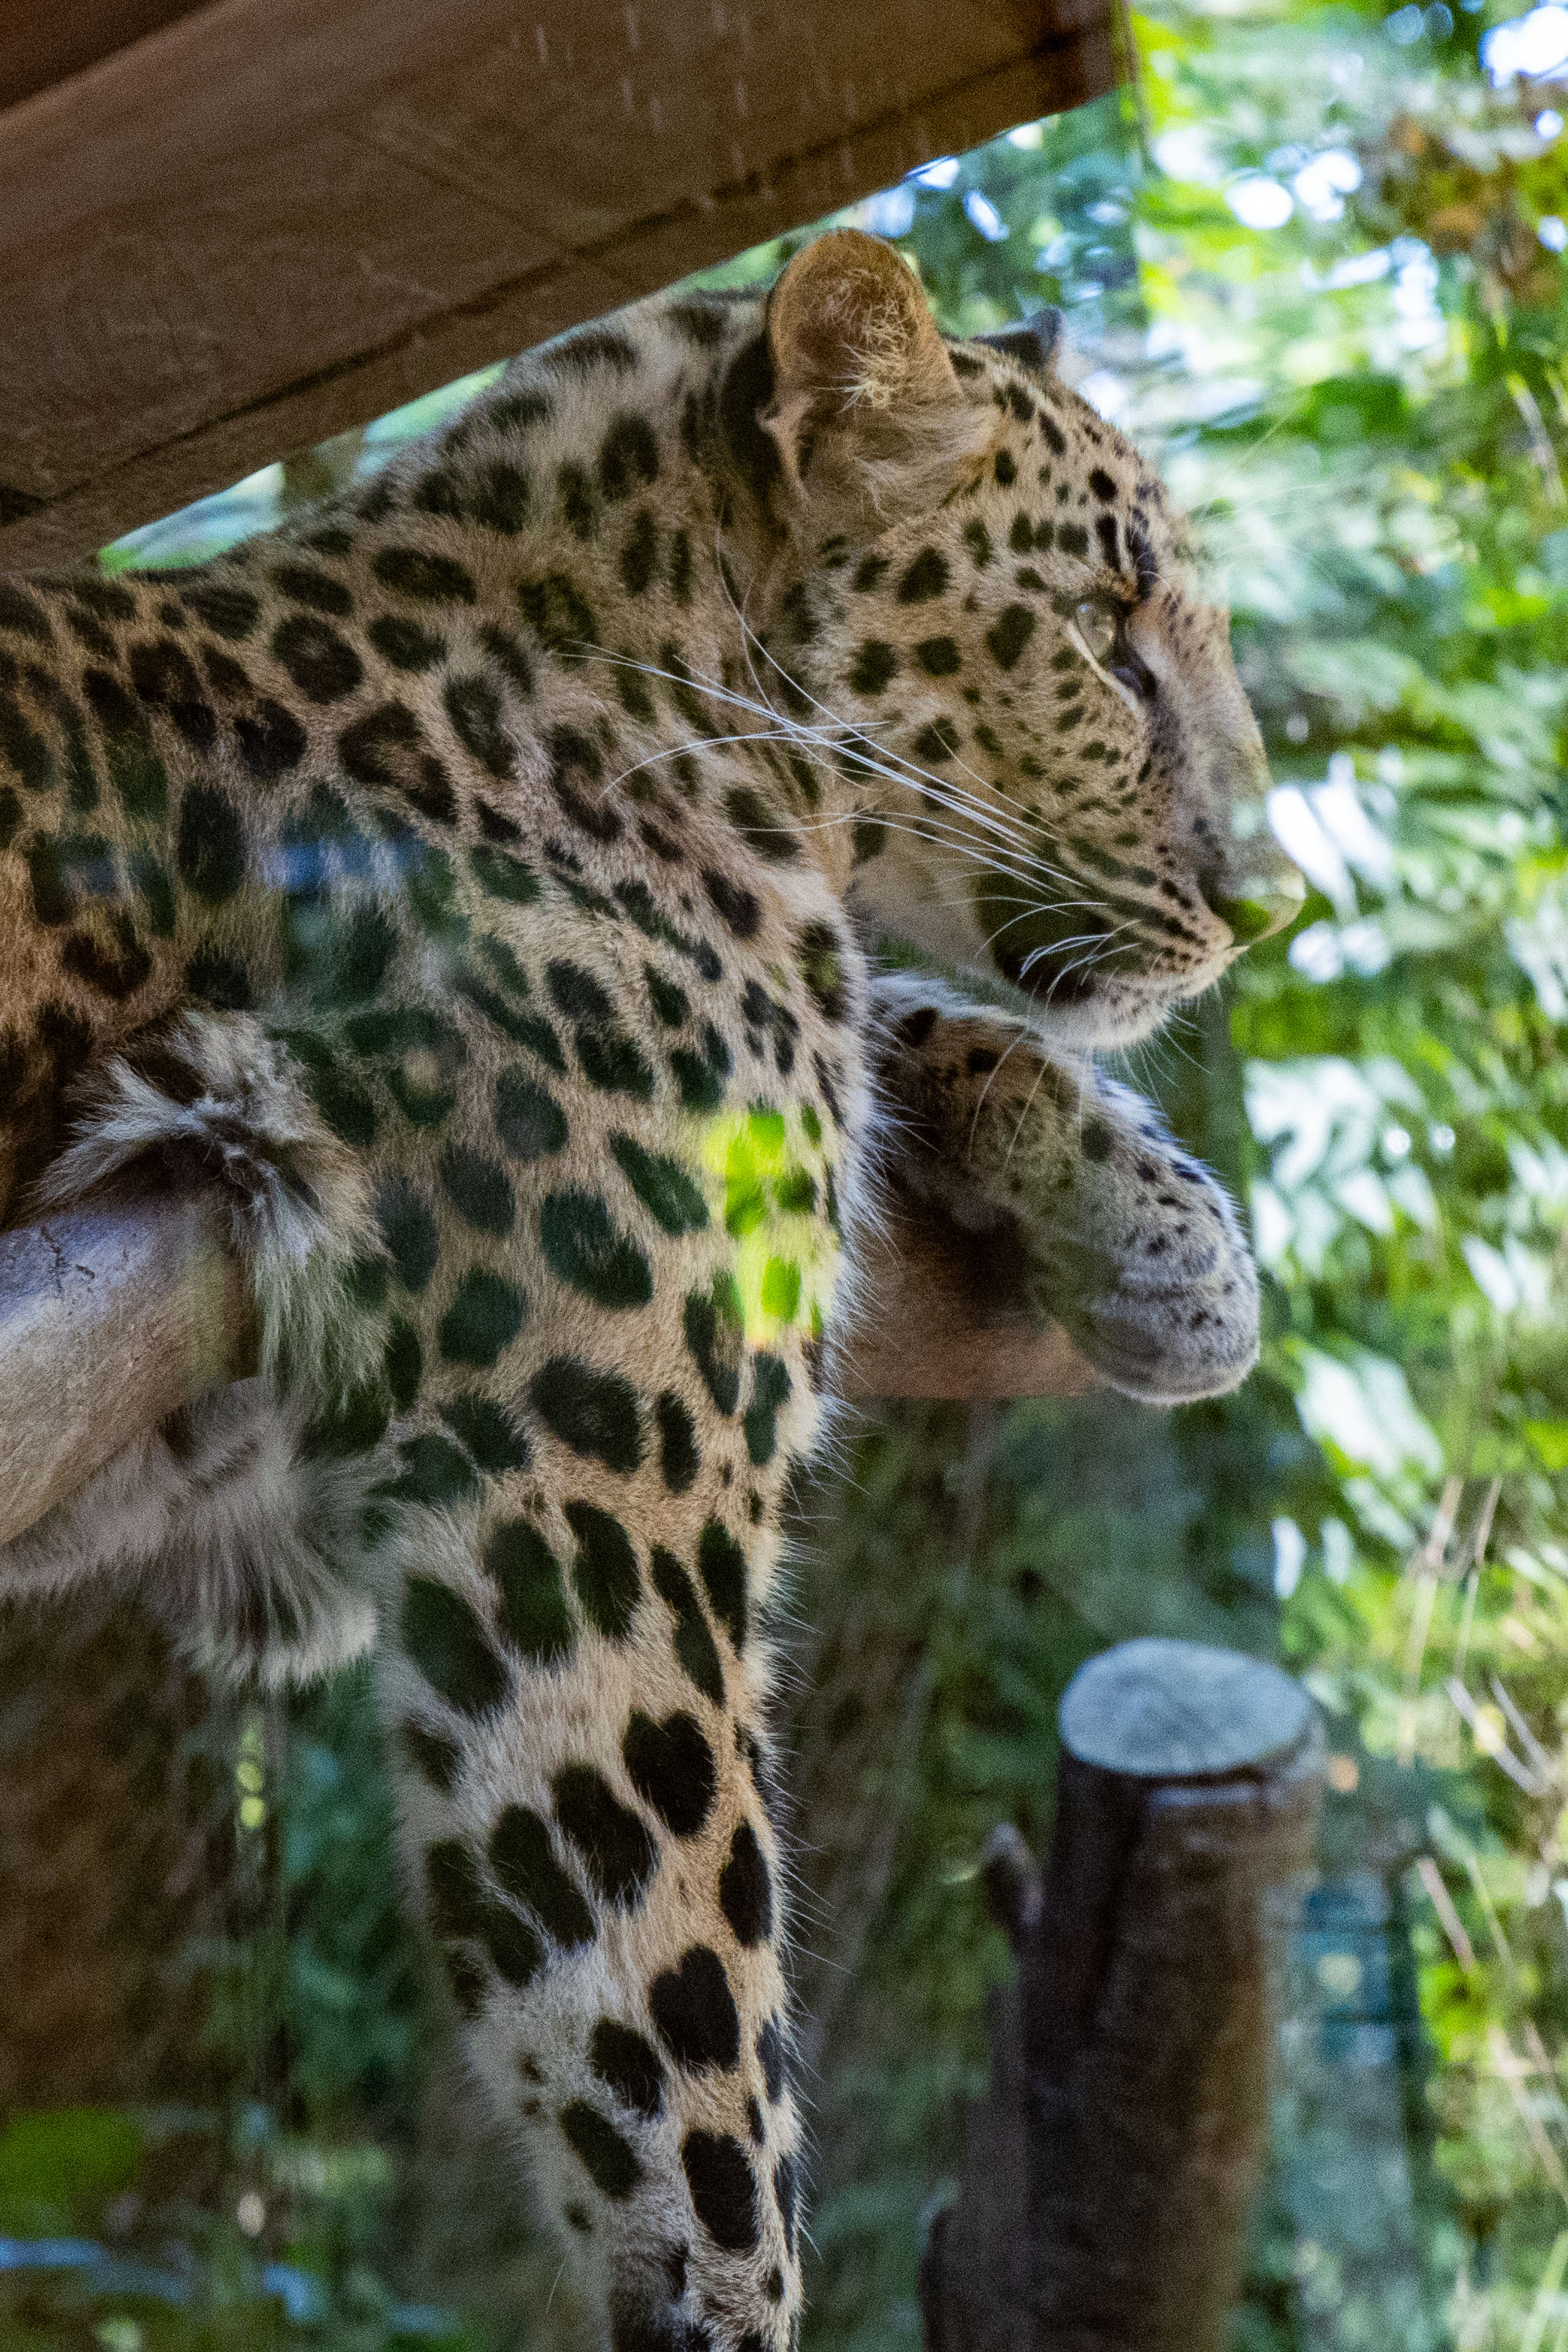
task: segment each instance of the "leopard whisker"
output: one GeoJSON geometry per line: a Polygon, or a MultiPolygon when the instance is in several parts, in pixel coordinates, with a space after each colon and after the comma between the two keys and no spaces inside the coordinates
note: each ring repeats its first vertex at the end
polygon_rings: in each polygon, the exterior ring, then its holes
{"type": "MultiPolygon", "coordinates": [[[[1089,951],[1086,958],[1079,958],[1062,972],[1059,972],[1052,983],[1053,988],[1071,971],[1099,959],[1095,951],[1113,935],[1097,931],[1072,935],[1030,950],[1020,964],[1019,974],[1020,981],[1041,961],[1068,949],[1081,947],[1089,951]]],[[[1117,929],[1130,928],[1124,923],[1117,929]]]]}
{"type": "Polygon", "coordinates": [[[1025,982],[1030,970],[1048,955],[1058,953],[1063,948],[1087,942],[1088,951],[1062,967],[1054,976],[1041,1002],[1049,1009],[1058,990],[1076,972],[1089,971],[1113,953],[1116,933],[1134,928],[1130,921],[1124,921],[1109,933],[1086,934],[1032,950],[1023,961],[1018,977],[1020,986],[1025,982]]]}
{"type": "MultiPolygon", "coordinates": [[[[982,935],[982,946],[988,950],[993,949],[1008,929],[1042,911],[1042,902],[1033,897],[1004,902],[1017,905],[1020,910],[982,935]]],[[[1092,898],[1049,901],[1051,913],[1095,909],[1099,903],[1092,898]]],[[[970,900],[963,894],[937,894],[929,903],[970,911],[970,900]]],[[[1100,935],[1084,933],[1069,940],[1065,944],[1076,944],[1100,935]]]]}
{"type": "Polygon", "coordinates": [[[904,787],[919,786],[922,797],[975,829],[992,834],[1033,868],[1055,880],[1069,882],[1082,879],[1058,869],[1040,857],[1030,835],[970,794],[955,791],[951,784],[894,753],[883,753],[879,746],[877,758],[871,758],[856,745],[852,755],[865,772],[882,781],[904,787]]]}
{"type": "MultiPolygon", "coordinates": [[[[766,692],[757,677],[749,648],[754,644],[766,661],[818,710],[823,713],[832,725],[860,738],[863,730],[841,719],[787,672],[750,625],[741,609],[725,586],[730,606],[741,626],[747,647],[747,667],[758,695],[766,700],[766,692]]],[[[877,747],[884,759],[895,760],[910,777],[938,793],[952,791],[943,782],[894,752],[877,747]]],[[[985,802],[967,793],[958,796],[968,804],[970,813],[998,829],[1001,829],[996,812],[985,802]]],[[[959,764],[975,783],[983,786],[985,781],[962,760],[959,764]]],[[[777,712],[773,713],[788,730],[800,728],[800,723],[777,712]]],[[[1015,806],[1021,805],[1004,791],[999,797],[1015,806]]],[[[710,688],[716,693],[727,691],[716,683],[710,688]]],[[[1022,846],[1022,838],[1014,832],[1013,838],[1022,846]]],[[[801,729],[802,733],[817,734],[818,730],[801,729]]],[[[767,707],[772,712],[775,707],[768,702],[767,707]]]]}
{"type": "MultiPolygon", "coordinates": [[[[986,936],[985,945],[990,947],[1016,924],[1045,912],[1056,913],[1098,908],[1099,902],[1092,898],[1085,899],[1042,902],[1035,898],[1013,902],[1020,904],[1022,911],[1009,918],[986,936]]],[[[1052,950],[1040,949],[1032,951],[1025,965],[1026,970],[1036,957],[1060,947],[1081,944],[1104,935],[1084,933],[1052,944],[1052,950]]]]}
{"type": "MultiPolygon", "coordinates": [[[[1046,1069],[1050,1065],[1042,1055],[1040,1067],[1028,1097],[1020,1108],[1012,1136],[1003,1158],[1004,1169],[1009,1164],[1039,1092],[1045,1080],[1046,1069]]],[[[1079,1100],[1082,1106],[1082,1088],[1079,1100]]]]}
{"type": "Polygon", "coordinates": [[[1082,934],[1060,941],[1054,941],[1029,951],[1021,967],[1021,972],[1026,973],[1047,956],[1058,952],[1063,948],[1080,945],[1107,949],[1119,933],[1136,929],[1133,919],[1127,918],[1107,930],[1082,934]]]}
{"type": "Polygon", "coordinates": [[[756,741],[768,741],[776,739],[771,730],[758,730],[714,738],[691,738],[683,743],[662,749],[623,769],[609,779],[601,789],[600,797],[628,779],[657,764],[705,749],[718,749],[756,741]]]}
{"type": "MultiPolygon", "coordinates": [[[[1112,950],[1109,937],[1100,936],[1088,952],[1064,966],[1054,977],[1046,994],[1045,1003],[1049,1005],[1058,989],[1075,973],[1092,971],[1096,964],[1103,961],[1112,950]]],[[[1121,925],[1117,929],[1126,929],[1128,925],[1121,925]]],[[[1036,950],[1037,955],[1046,951],[1036,950]]]]}
{"type": "Polygon", "coordinates": [[[1045,827],[1045,822],[1031,806],[1009,791],[999,780],[988,780],[955,752],[954,756],[965,774],[980,789],[993,793],[1007,805],[1034,816],[1038,824],[1058,841],[1062,837],[1061,828],[1056,826],[1045,827]]]}
{"type": "Polygon", "coordinates": [[[752,651],[754,645],[783,677],[783,672],[749,621],[744,606],[737,603],[730,583],[730,575],[723,554],[723,523],[721,518],[716,520],[715,532],[716,573],[723,594],[740,626],[742,644],[748,676],[758,697],[771,703],[758,673],[752,651]]]}
{"type": "MultiPolygon", "coordinates": [[[[874,760],[858,748],[867,739],[845,721],[834,719],[833,725],[853,739],[853,754],[859,764],[878,780],[906,786],[913,782],[952,815],[991,833],[1033,871],[1050,880],[1084,887],[1083,878],[1054,867],[1038,855],[1024,835],[983,803],[878,745],[874,760]]],[[[846,743],[777,711],[769,703],[757,702],[695,671],[682,678],[667,668],[587,647],[606,662],[670,683],[698,686],[722,702],[771,722],[768,729],[730,738],[691,739],[664,757],[732,740],[774,740],[787,743],[826,762],[830,751],[843,751],[846,743]]],[[[878,820],[964,855],[972,855],[955,829],[946,834],[935,828],[928,834],[892,825],[892,819],[878,820]]],[[[762,646],[766,657],[779,668],[775,657],[762,646]]]]}
{"type": "MultiPolygon", "coordinates": [[[[956,829],[946,835],[935,827],[881,814],[874,820],[887,830],[921,842],[927,845],[937,845],[980,866],[982,872],[1010,882],[1021,878],[1014,867],[998,863],[994,856],[964,837],[956,829]]],[[[862,821],[855,812],[847,812],[838,815],[798,823],[800,830],[807,834],[825,832],[862,821]]],[[[1066,902],[1089,906],[1098,902],[1090,900],[1066,902]]],[[[956,898],[947,903],[961,904],[956,898]]]]}
{"type": "MultiPolygon", "coordinates": [[[[729,591],[722,562],[719,567],[719,575],[731,607],[740,624],[747,646],[747,666],[758,692],[762,693],[763,689],[756,676],[755,667],[750,658],[750,645],[754,643],[758,650],[779,673],[781,678],[789,677],[765,643],[752,628],[743,610],[736,604],[733,595],[729,591]]],[[[837,725],[846,724],[797,681],[790,677],[789,681],[818,709],[821,711],[837,725]]],[[[959,755],[954,754],[961,770],[982,792],[987,789],[987,781],[959,755]]],[[[991,785],[990,789],[996,792],[1001,800],[1014,807],[1024,807],[1023,803],[999,785],[991,785]]],[[[989,814],[988,803],[977,800],[973,803],[977,810],[985,810],[989,814]]],[[[934,782],[918,770],[912,767],[912,773],[922,774],[924,781],[934,782]]],[[[902,755],[894,752],[886,755],[900,760],[902,755]]],[[[887,722],[873,721],[873,726],[887,722]]]]}
{"type": "Polygon", "coordinates": [[[971,1121],[970,1139],[972,1144],[980,1115],[991,1086],[1014,1051],[1027,1041],[1039,1042],[1033,1031],[1027,1027],[1020,1027],[986,1078],[977,1098],[971,1121]]]}
{"type": "MultiPolygon", "coordinates": [[[[964,829],[956,824],[943,825],[931,817],[908,818],[878,812],[872,820],[887,830],[946,849],[979,864],[1000,879],[1016,882],[1029,880],[1031,872],[1047,880],[1082,883],[1082,877],[1061,875],[1030,858],[1025,866],[998,863],[994,852],[977,846],[964,829]]],[[[827,817],[795,820],[799,830],[806,834],[823,832],[864,821],[862,812],[849,811],[827,817]]],[[[1096,898],[1061,902],[1070,905],[1097,905],[1096,898]]],[[[962,901],[953,898],[945,903],[958,904],[962,901]]],[[[1033,898],[1028,903],[1038,907],[1039,901],[1033,898]]]]}

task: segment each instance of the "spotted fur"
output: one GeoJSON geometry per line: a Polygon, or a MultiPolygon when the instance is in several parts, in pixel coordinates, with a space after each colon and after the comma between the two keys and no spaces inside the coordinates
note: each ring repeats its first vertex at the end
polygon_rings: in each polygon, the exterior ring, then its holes
{"type": "Polygon", "coordinates": [[[344,502],[192,572],[0,583],[0,1194],[14,1219],[103,1186],[226,1185],[263,1330],[259,1375],[135,1444],[0,1559],[0,1590],[53,1593],[89,1575],[141,1587],[193,1651],[268,1681],[321,1670],[378,1640],[410,1885],[443,1952],[471,2059],[619,2352],[786,2352],[799,2331],[800,2147],[782,1945],[785,1904],[768,1691],[784,1491],[821,1423],[827,1346],[875,1184],[894,1183],[1021,1237],[1031,1307],[1065,1320],[1119,1385],[1166,1399],[1232,1385],[1255,1349],[1257,1287],[1230,1206],[1137,1100],[1096,1076],[1089,1048],[1137,1036],[1222,971],[1279,874],[1249,833],[1263,765],[1218,617],[1195,603],[1160,490],[1126,444],[1058,382],[1038,343],[945,344],[897,257],[854,236],[809,247],[770,299],[655,300],[531,353],[460,421],[344,502]],[[1005,1011],[876,967],[871,947],[889,930],[1017,986],[1005,1011]]]}

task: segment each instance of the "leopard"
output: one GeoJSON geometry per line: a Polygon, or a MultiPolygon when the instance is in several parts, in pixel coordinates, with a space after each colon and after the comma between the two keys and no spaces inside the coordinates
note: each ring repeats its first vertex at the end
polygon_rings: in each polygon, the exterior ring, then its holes
{"type": "Polygon", "coordinates": [[[41,1603],[88,1585],[139,1595],[206,1669],[275,1690],[374,1654],[409,1897],[439,1952],[466,2060],[611,2352],[794,2352],[800,2335],[806,2113],[787,1964],[790,1861],[776,1700],[789,1575],[788,1507],[833,1416],[845,1332],[876,1313],[873,1241],[899,1202],[1014,1252],[1024,1314],[1062,1327],[1113,1388],[1166,1405],[1234,1388],[1258,1354],[1259,1282],[1232,1200],[1101,1057],[1138,1044],[1296,910],[1302,886],[1266,828],[1267,761],[1219,611],[1203,601],[1181,521],[1132,443],[1066,384],[1049,313],[986,337],[946,336],[897,249],[844,228],[803,243],[769,288],[653,296],[524,354],[449,425],[322,505],[186,571],[54,573],[0,582],[0,1200],[7,1223],[215,1189],[255,1309],[255,1359],[244,1376],[144,1432],[0,1552],[0,1596],[41,1603]]]}

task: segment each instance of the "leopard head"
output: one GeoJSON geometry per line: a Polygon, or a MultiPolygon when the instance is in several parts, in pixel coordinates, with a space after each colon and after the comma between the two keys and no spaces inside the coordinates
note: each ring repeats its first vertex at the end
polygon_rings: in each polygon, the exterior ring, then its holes
{"type": "Polygon", "coordinates": [[[790,667],[817,709],[847,729],[862,759],[855,891],[876,924],[958,964],[998,971],[1033,999],[1047,1027],[1068,1045],[1124,1045],[1151,1032],[1176,1002],[1200,994],[1247,946],[1293,917],[1304,886],[1268,832],[1265,750],[1230,656],[1228,615],[1200,600],[1163,488],[1128,441],[1062,383],[1053,367],[1054,333],[1038,323],[967,343],[942,337],[914,275],[891,247],[850,230],[828,235],[796,256],[773,289],[767,314],[775,395],[763,421],[779,450],[796,567],[790,667]]]}

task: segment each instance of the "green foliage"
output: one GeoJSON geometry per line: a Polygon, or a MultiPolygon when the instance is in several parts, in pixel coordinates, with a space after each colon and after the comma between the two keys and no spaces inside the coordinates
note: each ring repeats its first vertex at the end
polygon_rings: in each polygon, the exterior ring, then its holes
{"type": "Polygon", "coordinates": [[[849,1473],[813,1513],[800,1611],[820,1633],[797,1715],[798,1789],[809,1877],[802,1990],[817,2089],[818,2194],[813,2213],[808,2340],[855,2351],[920,2345],[914,2284],[923,2210],[960,2163],[963,2099],[984,2084],[984,1995],[1008,1968],[1002,1938],[984,1921],[974,1876],[989,1830],[1010,1818],[1039,1850],[1051,1822],[1055,1706],[1076,1667],[1110,1642],[1148,1631],[1270,1648],[1274,1622],[1268,1546],[1250,1548],[1223,1506],[1225,1480],[1243,1470],[1247,1446],[1217,1408],[1190,1450],[1169,1417],[1118,1399],[1012,1407],[884,1407],[855,1440],[849,1473]]]}
{"type": "Polygon", "coordinates": [[[1142,278],[1155,335],[1226,355],[1251,394],[1185,438],[1170,467],[1235,614],[1238,652],[1283,790],[1279,819],[1316,888],[1295,938],[1249,960],[1231,1014],[1250,1116],[1253,1224],[1276,1300],[1265,1374],[1289,1391],[1318,1452],[1273,1489],[1295,1584],[1283,1610],[1284,1643],[1328,1708],[1351,1769],[1382,1759],[1410,1777],[1406,1846],[1421,2007],[1438,2059],[1427,2102],[1450,2226],[1430,2239],[1458,2343],[1533,2343],[1568,2310],[1538,2297],[1564,2217],[1563,2073],[1568,1979],[1558,1877],[1568,1681],[1563,1496],[1565,1110],[1562,1054],[1563,583],[1557,567],[1567,332],[1562,267],[1533,232],[1566,194],[1560,147],[1530,126],[1551,93],[1490,89],[1477,66],[1474,26],[1401,48],[1382,26],[1322,11],[1246,26],[1246,107],[1228,106],[1239,27],[1152,22],[1144,31],[1154,152],[1181,174],[1140,213],[1142,278]],[[1217,209],[1225,172],[1269,166],[1285,178],[1329,147],[1360,169],[1339,215],[1240,237],[1217,209]],[[1416,1767],[1440,1777],[1416,1797],[1416,1767]]]}
{"type": "Polygon", "coordinates": [[[127,2191],[140,2176],[143,2138],[135,2118],[120,2111],[83,2107],[16,2116],[0,2134],[0,2231],[16,2235],[43,2235],[68,2227],[73,2203],[81,2197],[108,2196],[127,2191]]]}

